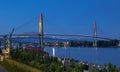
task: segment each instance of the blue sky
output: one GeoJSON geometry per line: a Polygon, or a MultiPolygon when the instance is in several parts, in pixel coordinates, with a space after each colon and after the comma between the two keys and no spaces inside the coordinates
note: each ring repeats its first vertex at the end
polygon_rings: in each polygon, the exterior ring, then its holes
{"type": "Polygon", "coordinates": [[[93,25],[94,21],[96,21],[98,30],[98,35],[101,36],[107,37],[118,38],[120,39],[120,0],[0,0],[0,34],[8,34],[13,27],[15,27],[16,28],[15,33],[33,32],[37,32],[38,31],[37,28],[39,19],[38,18],[39,14],[42,12],[44,16],[44,29],[45,33],[51,33],[70,34],[80,34],[93,35],[93,25]]]}

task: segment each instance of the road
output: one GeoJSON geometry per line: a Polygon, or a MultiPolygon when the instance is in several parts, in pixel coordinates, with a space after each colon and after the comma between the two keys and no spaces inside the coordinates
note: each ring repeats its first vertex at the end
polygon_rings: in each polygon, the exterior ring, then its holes
{"type": "Polygon", "coordinates": [[[7,70],[0,66],[0,72],[9,72],[7,70]]]}

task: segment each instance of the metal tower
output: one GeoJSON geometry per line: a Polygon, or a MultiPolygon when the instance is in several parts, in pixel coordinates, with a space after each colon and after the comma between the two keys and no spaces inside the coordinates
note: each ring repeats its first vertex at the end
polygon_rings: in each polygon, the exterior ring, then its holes
{"type": "Polygon", "coordinates": [[[38,32],[40,37],[40,46],[41,50],[44,50],[43,39],[44,34],[43,31],[43,16],[41,12],[40,17],[40,19],[38,28],[38,32]]]}

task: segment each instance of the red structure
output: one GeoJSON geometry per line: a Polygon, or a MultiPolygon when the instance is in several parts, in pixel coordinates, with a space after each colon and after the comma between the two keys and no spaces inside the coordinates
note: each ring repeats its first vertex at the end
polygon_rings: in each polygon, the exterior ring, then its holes
{"type": "Polygon", "coordinates": [[[38,47],[34,47],[30,46],[31,47],[27,47],[26,50],[30,51],[43,56],[45,55],[46,56],[47,55],[48,57],[49,53],[42,50],[38,47]]]}

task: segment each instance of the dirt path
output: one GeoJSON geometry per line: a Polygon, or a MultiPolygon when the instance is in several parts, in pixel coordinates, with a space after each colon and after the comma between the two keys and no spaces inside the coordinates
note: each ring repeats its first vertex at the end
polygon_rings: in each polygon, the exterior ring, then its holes
{"type": "Polygon", "coordinates": [[[7,70],[0,66],[0,72],[9,72],[7,70]]]}

